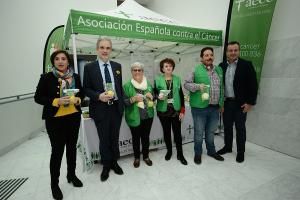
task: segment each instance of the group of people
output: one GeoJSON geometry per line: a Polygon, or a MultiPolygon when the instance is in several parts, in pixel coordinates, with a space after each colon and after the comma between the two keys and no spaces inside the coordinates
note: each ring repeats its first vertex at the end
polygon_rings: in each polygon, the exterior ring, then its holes
{"type": "MultiPolygon", "coordinates": [[[[125,174],[117,161],[120,157],[119,146],[119,135],[122,117],[125,109],[125,119],[131,131],[133,144],[134,158],[133,166],[137,169],[140,165],[140,153],[146,165],[152,166],[153,162],[149,157],[149,137],[154,115],[154,106],[156,106],[157,115],[162,125],[164,139],[167,150],[165,160],[170,160],[172,156],[172,143],[171,129],[173,133],[177,152],[177,159],[184,165],[189,164],[183,155],[181,129],[181,123],[185,114],[185,107],[181,79],[173,73],[175,66],[175,61],[167,57],[160,62],[160,70],[161,74],[156,77],[153,87],[144,75],[144,65],[139,62],[133,63],[131,67],[132,78],[123,85],[122,80],[122,65],[109,59],[112,51],[112,42],[108,37],[97,40],[96,49],[99,58],[93,62],[87,64],[84,68],[83,87],[81,85],[79,76],[69,67],[70,57],[66,51],[60,50],[54,52],[50,59],[53,66],[52,72],[41,75],[35,95],[35,101],[44,106],[43,114],[52,149],[50,161],[51,187],[53,199],[62,199],[63,195],[59,187],[60,168],[64,150],[66,145],[67,170],[67,181],[77,187],[83,187],[82,183],[75,174],[76,162],[76,145],[80,123],[80,105],[85,95],[90,98],[89,109],[90,117],[94,120],[99,138],[100,143],[99,148],[103,168],[100,177],[101,181],[106,181],[109,177],[110,169],[119,175],[125,174]],[[73,95],[68,95],[65,91],[79,88],[73,95]]],[[[235,125],[236,131],[237,154],[236,161],[240,163],[244,161],[246,134],[246,129],[245,125],[247,113],[256,102],[257,90],[256,74],[251,62],[239,58],[240,46],[238,42],[228,42],[226,52],[228,59],[218,66],[213,64],[214,58],[213,47],[204,47],[200,52],[201,64],[196,65],[184,81],[183,87],[190,92],[190,103],[194,126],[194,160],[195,164],[201,164],[202,144],[204,134],[208,157],[209,156],[219,161],[225,160],[221,155],[232,152],[233,132],[233,125],[235,125]],[[217,152],[214,143],[214,133],[217,128],[220,111],[223,115],[225,146],[217,152]]]]}

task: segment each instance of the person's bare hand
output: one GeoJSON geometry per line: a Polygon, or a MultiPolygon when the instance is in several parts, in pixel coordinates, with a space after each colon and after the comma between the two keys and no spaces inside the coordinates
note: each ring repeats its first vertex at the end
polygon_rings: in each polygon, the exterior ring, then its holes
{"type": "Polygon", "coordinates": [[[135,98],[135,102],[142,102],[143,100],[143,96],[141,95],[137,95],[133,98],[135,98]]]}
{"type": "Polygon", "coordinates": [[[153,100],[153,95],[149,92],[147,93],[145,94],[147,95],[145,95],[148,99],[153,100]]]}
{"type": "Polygon", "coordinates": [[[160,93],[158,97],[159,100],[164,100],[164,94],[162,93],[160,93]]]}
{"type": "Polygon", "coordinates": [[[241,108],[243,108],[243,113],[246,113],[250,111],[252,107],[252,105],[246,103],[242,105],[241,108]]]}
{"type": "Polygon", "coordinates": [[[110,95],[109,95],[105,92],[101,93],[99,96],[99,100],[103,102],[107,102],[111,99],[114,98],[110,95]]]}
{"type": "Polygon", "coordinates": [[[70,97],[68,96],[63,97],[59,98],[58,103],[58,105],[66,105],[70,104],[70,97]]]}
{"type": "Polygon", "coordinates": [[[184,117],[184,113],[180,113],[179,116],[179,121],[182,121],[184,117]]]}
{"type": "Polygon", "coordinates": [[[220,113],[223,114],[224,112],[224,107],[220,108],[220,113]]]}
{"type": "Polygon", "coordinates": [[[205,84],[201,83],[202,84],[198,84],[199,88],[201,91],[202,92],[203,92],[205,87],[206,87],[205,84]]]}

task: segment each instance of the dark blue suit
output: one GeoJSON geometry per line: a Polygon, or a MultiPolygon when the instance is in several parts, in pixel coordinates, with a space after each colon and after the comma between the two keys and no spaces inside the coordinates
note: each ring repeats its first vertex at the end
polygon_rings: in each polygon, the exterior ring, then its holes
{"type": "Polygon", "coordinates": [[[115,85],[115,92],[118,98],[119,99],[109,106],[107,102],[103,102],[99,100],[99,95],[105,91],[103,80],[100,69],[98,61],[94,61],[96,62],[88,63],[84,68],[84,73],[83,86],[87,96],[90,98],[89,111],[90,117],[94,120],[97,130],[100,142],[100,150],[101,160],[104,167],[110,167],[112,163],[116,161],[120,157],[119,148],[119,134],[121,123],[124,107],[123,100],[122,77],[122,70],[120,64],[112,61],[110,63],[112,69],[115,85]]]}

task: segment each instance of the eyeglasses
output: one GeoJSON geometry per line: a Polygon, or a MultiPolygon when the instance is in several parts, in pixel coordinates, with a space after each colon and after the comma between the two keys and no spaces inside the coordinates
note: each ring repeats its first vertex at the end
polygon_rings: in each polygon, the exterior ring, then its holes
{"type": "Polygon", "coordinates": [[[142,72],[144,70],[140,69],[134,69],[131,71],[138,72],[142,72]]]}

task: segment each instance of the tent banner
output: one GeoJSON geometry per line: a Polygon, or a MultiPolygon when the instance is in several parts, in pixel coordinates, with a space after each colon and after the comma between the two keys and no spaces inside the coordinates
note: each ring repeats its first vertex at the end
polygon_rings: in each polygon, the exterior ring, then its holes
{"type": "Polygon", "coordinates": [[[52,53],[60,49],[62,49],[63,45],[64,27],[65,26],[59,26],[52,31],[48,37],[44,53],[44,68],[43,72],[47,72],[52,71],[52,65],[50,59],[52,53]]]}
{"type": "MultiPolygon", "coordinates": [[[[66,30],[66,33],[77,33],[99,35],[113,36],[131,38],[135,38],[152,40],[167,41],[179,42],[184,43],[201,44],[218,46],[222,45],[222,30],[212,30],[202,29],[180,26],[156,23],[141,21],[126,19],[104,15],[73,10],[71,10],[66,30]]],[[[66,39],[69,39],[71,37],[66,35],[66,39]]]]}
{"type": "Polygon", "coordinates": [[[264,59],[265,51],[269,33],[270,26],[272,21],[273,14],[276,3],[276,0],[234,0],[232,9],[230,26],[229,37],[229,41],[238,41],[240,44],[241,53],[241,57],[246,59],[252,61],[256,71],[257,75],[258,82],[259,82],[264,59]]]}

